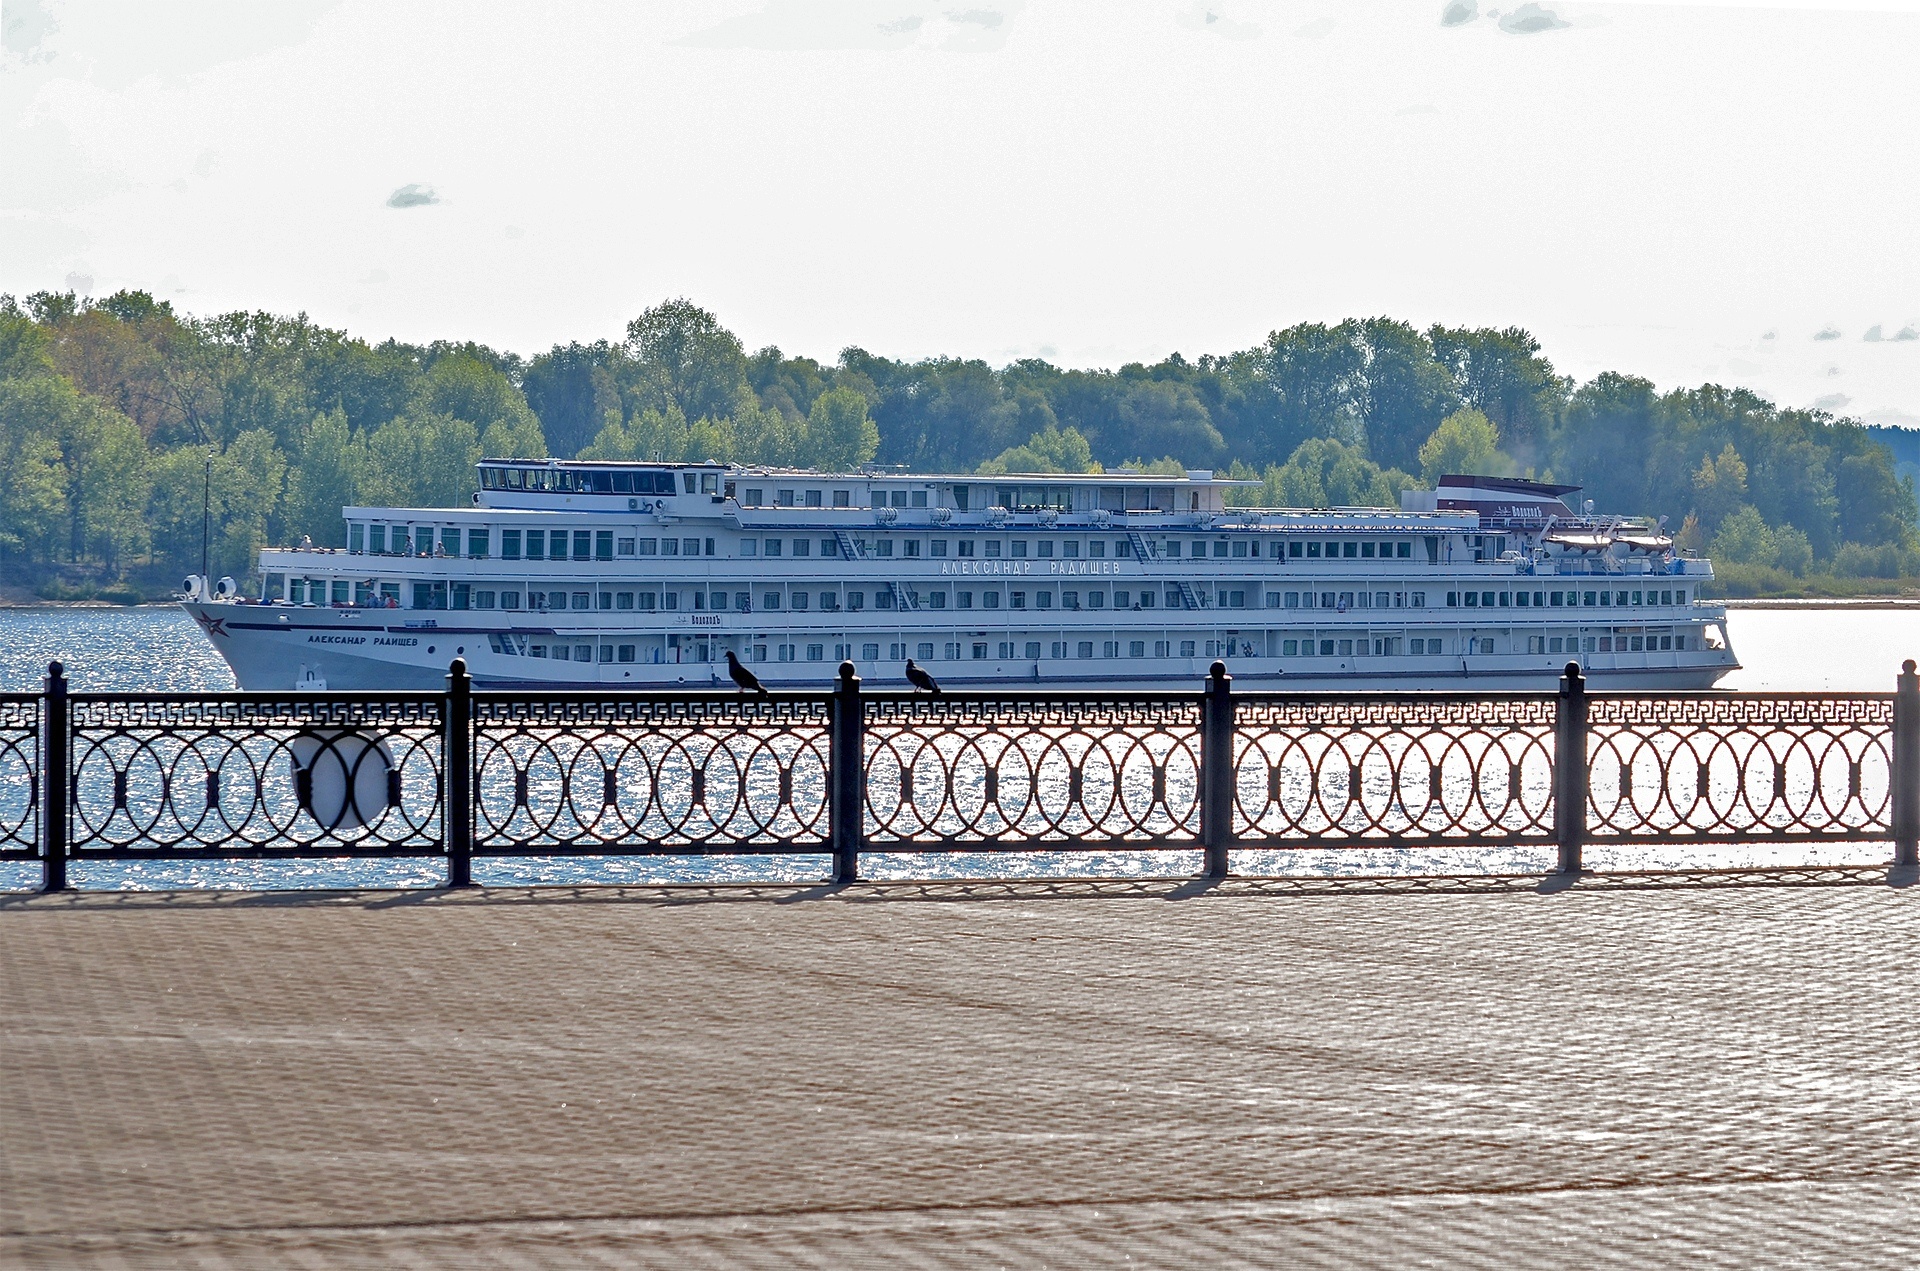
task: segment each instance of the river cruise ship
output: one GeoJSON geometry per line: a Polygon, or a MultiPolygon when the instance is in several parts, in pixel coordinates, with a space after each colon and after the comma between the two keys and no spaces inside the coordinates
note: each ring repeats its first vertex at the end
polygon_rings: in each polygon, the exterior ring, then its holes
{"type": "Polygon", "coordinates": [[[1576,659],[1599,688],[1708,688],[1736,666],[1722,609],[1699,599],[1711,565],[1680,553],[1656,525],[1595,515],[1571,487],[1480,477],[1443,477],[1436,490],[1407,492],[1401,508],[1251,509],[1228,504],[1235,482],[1211,474],[981,475],[840,474],[736,465],[484,459],[470,508],[345,508],[345,546],[263,549],[257,597],[224,580],[189,579],[183,602],[246,689],[442,687],[450,660],[464,657],[479,687],[730,688],[728,652],[771,688],[826,689],[845,659],[874,687],[902,687],[908,658],[946,687],[1196,688],[1216,658],[1248,689],[1546,689],[1576,659]]]}

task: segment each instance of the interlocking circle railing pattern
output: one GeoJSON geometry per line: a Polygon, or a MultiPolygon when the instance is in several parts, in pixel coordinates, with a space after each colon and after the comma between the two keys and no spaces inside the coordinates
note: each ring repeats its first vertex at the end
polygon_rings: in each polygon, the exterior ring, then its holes
{"type": "Polygon", "coordinates": [[[490,854],[691,854],[821,852],[827,839],[828,710],[825,698],[687,694],[578,696],[493,693],[475,696],[475,852],[490,854]]]}
{"type": "Polygon", "coordinates": [[[1196,695],[1072,695],[1036,693],[1024,698],[870,697],[865,704],[865,803],[870,846],[919,850],[1018,851],[1038,848],[1191,845],[1199,835],[1200,706],[1196,695]]]}
{"type": "Polygon", "coordinates": [[[1244,695],[1235,697],[1234,832],[1239,844],[1265,847],[1477,846],[1553,839],[1554,695],[1244,695]]]}
{"type": "Polygon", "coordinates": [[[440,852],[441,699],[436,695],[76,695],[71,696],[71,855],[192,857],[429,855],[440,852]]]}
{"type": "Polygon", "coordinates": [[[1786,694],[1606,695],[1591,698],[1588,717],[1589,840],[1681,843],[1711,840],[1764,841],[1859,841],[1889,837],[1892,793],[1891,739],[1894,696],[1786,694]]]}
{"type": "Polygon", "coordinates": [[[30,694],[0,695],[0,858],[31,858],[38,855],[38,812],[40,698],[30,694]]]}

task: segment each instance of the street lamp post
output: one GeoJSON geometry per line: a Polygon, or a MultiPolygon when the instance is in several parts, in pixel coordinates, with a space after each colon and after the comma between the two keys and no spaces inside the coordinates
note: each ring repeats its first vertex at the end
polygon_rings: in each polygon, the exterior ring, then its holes
{"type": "Polygon", "coordinates": [[[203,493],[203,534],[201,575],[204,583],[208,583],[210,542],[210,487],[213,452],[209,448],[205,462],[203,493]]]}

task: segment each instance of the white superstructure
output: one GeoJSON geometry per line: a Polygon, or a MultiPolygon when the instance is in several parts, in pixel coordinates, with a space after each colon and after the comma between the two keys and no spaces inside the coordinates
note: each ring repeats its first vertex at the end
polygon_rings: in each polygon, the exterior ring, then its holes
{"type": "Polygon", "coordinates": [[[260,599],[216,598],[199,579],[184,602],[247,689],[441,687],[451,658],[464,657],[479,686],[705,687],[728,684],[723,654],[730,649],[770,687],[826,688],[846,658],[875,686],[898,685],[910,656],[950,687],[1005,685],[1194,687],[1213,659],[1225,659],[1240,688],[1548,688],[1577,659],[1598,687],[1707,687],[1736,666],[1721,609],[1697,598],[1710,564],[1681,556],[1655,526],[1575,513],[1564,498],[1572,488],[1472,477],[1445,477],[1435,492],[1409,492],[1403,509],[1253,510],[1225,506],[1231,482],[1200,470],[1177,478],[1122,471],[1093,476],[836,474],[732,465],[485,460],[470,509],[345,508],[348,547],[264,549],[260,599]]]}

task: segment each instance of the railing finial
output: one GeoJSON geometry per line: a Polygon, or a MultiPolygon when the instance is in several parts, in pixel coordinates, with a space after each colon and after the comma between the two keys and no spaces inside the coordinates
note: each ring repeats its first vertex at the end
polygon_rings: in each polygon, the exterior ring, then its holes
{"type": "Polygon", "coordinates": [[[843,660],[838,671],[838,676],[841,687],[845,690],[850,691],[858,690],[859,680],[855,663],[850,660],[843,660]]]}
{"type": "Polygon", "coordinates": [[[1215,660],[1211,665],[1209,671],[1209,678],[1216,685],[1229,679],[1228,668],[1223,660],[1215,660]]]}

